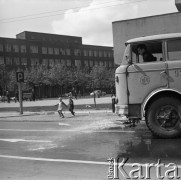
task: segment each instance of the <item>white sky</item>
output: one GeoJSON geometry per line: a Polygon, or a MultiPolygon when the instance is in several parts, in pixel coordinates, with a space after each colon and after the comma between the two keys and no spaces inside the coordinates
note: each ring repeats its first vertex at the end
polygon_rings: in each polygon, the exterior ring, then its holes
{"type": "Polygon", "coordinates": [[[175,0],[0,0],[0,37],[4,37],[15,38],[16,34],[25,31],[29,31],[49,33],[56,34],[76,36],[81,36],[84,44],[102,45],[109,46],[113,46],[112,29],[112,22],[122,20],[167,13],[177,12],[175,5],[175,0]]]}

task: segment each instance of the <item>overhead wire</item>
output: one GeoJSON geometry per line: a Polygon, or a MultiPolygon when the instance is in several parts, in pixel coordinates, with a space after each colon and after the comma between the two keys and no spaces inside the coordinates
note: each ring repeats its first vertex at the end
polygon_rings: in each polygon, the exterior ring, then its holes
{"type": "MultiPolygon", "coordinates": [[[[53,13],[57,12],[66,11],[72,9],[70,10],[74,10],[86,7],[88,6],[86,5],[82,6],[80,6],[69,8],[52,11],[49,11],[38,13],[31,14],[22,16],[13,17],[0,19],[0,21],[7,20],[15,19],[19,18],[23,18],[26,17],[39,15],[53,13]]],[[[98,5],[110,3],[114,2],[118,2],[120,0],[116,0],[112,1],[104,1],[104,3],[96,3],[93,5],[98,5]]],[[[126,0],[122,0],[120,1],[124,1],[126,0]]]]}
{"type": "MultiPolygon", "coordinates": [[[[69,12],[65,12],[53,14],[42,16],[35,17],[31,17],[31,16],[35,16],[37,15],[53,13],[58,12],[72,10],[76,10],[77,8],[77,10],[84,7],[88,7],[87,6],[83,6],[77,7],[66,9],[54,11],[48,12],[44,12],[36,14],[33,14],[24,16],[14,17],[15,18],[0,19],[1,24],[2,23],[8,23],[20,21],[30,20],[43,18],[55,16],[60,16],[60,15],[76,13],[81,13],[85,11],[90,11],[100,9],[112,7],[120,5],[124,5],[134,3],[138,3],[144,1],[148,1],[146,0],[136,0],[135,2],[131,1],[124,3],[120,3],[108,6],[97,7],[95,8],[85,9],[80,12],[81,11],[74,12],[76,11],[69,12]],[[22,19],[19,18],[24,18],[22,19]]],[[[108,3],[119,2],[117,1],[111,1],[107,2],[94,4],[95,5],[107,4],[108,3]]],[[[125,2],[124,0],[120,2],[125,2]]]]}

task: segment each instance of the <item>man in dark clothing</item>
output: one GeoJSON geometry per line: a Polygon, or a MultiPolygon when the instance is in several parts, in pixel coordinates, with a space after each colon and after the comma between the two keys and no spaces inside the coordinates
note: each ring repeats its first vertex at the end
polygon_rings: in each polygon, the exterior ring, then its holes
{"type": "Polygon", "coordinates": [[[35,92],[33,88],[32,91],[32,100],[35,101],[35,92]]]}
{"type": "Polygon", "coordinates": [[[111,95],[112,103],[112,112],[115,113],[115,110],[116,98],[115,94],[113,94],[111,95]]]}
{"type": "Polygon", "coordinates": [[[74,108],[74,104],[73,100],[71,96],[69,96],[69,111],[71,112],[72,116],[75,116],[74,108]]]}
{"type": "Polygon", "coordinates": [[[137,48],[138,54],[139,54],[143,57],[143,61],[145,62],[149,62],[156,61],[156,57],[153,56],[147,49],[145,45],[146,44],[141,44],[137,46],[137,48]]]}
{"type": "Polygon", "coordinates": [[[10,103],[10,96],[9,91],[6,92],[7,102],[10,103]]]}
{"type": "Polygon", "coordinates": [[[15,104],[18,100],[19,102],[19,95],[17,90],[16,89],[15,96],[15,104]]]}

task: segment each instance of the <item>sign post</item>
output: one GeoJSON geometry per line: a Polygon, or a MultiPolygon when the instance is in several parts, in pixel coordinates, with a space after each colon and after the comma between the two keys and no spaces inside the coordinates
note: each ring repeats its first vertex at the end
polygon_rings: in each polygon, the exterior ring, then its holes
{"type": "Polygon", "coordinates": [[[93,91],[94,95],[93,93],[94,97],[93,95],[94,99],[94,105],[96,108],[96,97],[94,85],[94,80],[92,80],[93,91]]]}
{"type": "Polygon", "coordinates": [[[20,114],[23,114],[23,105],[22,90],[22,82],[24,82],[24,73],[22,72],[16,72],[16,78],[18,83],[19,89],[19,95],[20,109],[20,114]]]}

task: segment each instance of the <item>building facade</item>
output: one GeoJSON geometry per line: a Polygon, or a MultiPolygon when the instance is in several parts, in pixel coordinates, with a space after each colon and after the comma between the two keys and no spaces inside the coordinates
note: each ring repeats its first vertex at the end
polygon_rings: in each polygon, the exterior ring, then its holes
{"type": "MultiPolygon", "coordinates": [[[[50,68],[59,64],[68,67],[82,67],[87,66],[91,68],[96,65],[102,65],[110,68],[114,67],[113,51],[113,47],[100,46],[88,45],[82,44],[82,37],[70,36],[52,34],[33,32],[25,31],[16,35],[16,38],[6,38],[0,37],[0,65],[1,69],[5,67],[6,71],[14,70],[23,69],[29,68],[33,66],[37,66],[41,65],[46,66],[50,68]]],[[[1,85],[2,88],[2,82],[1,85]]]]}

